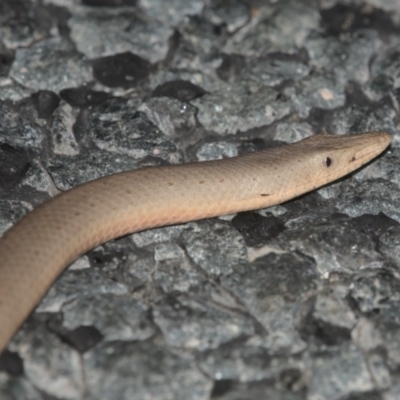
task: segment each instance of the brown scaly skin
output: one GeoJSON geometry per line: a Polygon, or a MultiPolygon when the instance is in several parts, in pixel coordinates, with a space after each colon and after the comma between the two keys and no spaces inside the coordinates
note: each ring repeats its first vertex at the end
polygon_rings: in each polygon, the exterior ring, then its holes
{"type": "Polygon", "coordinates": [[[117,174],[90,182],[57,196],[40,206],[21,220],[0,239],[0,351],[6,346],[11,337],[42,297],[59,274],[75,259],[97,245],[113,238],[154,227],[179,223],[272,206],[296,197],[333,181],[357,169],[381,153],[392,142],[389,134],[381,132],[371,132],[366,134],[343,136],[315,135],[293,144],[223,160],[179,165],[147,168],[117,174]]]}

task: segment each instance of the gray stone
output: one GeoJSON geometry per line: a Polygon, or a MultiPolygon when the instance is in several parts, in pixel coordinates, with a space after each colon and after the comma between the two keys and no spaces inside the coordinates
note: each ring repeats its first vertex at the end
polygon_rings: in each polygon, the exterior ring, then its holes
{"type": "Polygon", "coordinates": [[[239,82],[224,88],[194,100],[191,103],[199,109],[198,118],[200,122],[207,130],[222,135],[232,134],[269,124],[288,115],[291,109],[291,103],[286,99],[280,97],[278,92],[271,88],[255,84],[252,88],[239,82]]]}
{"type": "Polygon", "coordinates": [[[69,87],[79,86],[92,79],[92,75],[89,62],[79,53],[73,47],[70,42],[60,37],[55,37],[35,43],[32,47],[17,49],[10,73],[10,76],[22,85],[34,90],[50,90],[56,92],[69,87]]]}
{"type": "Polygon", "coordinates": [[[71,38],[76,44],[78,50],[90,59],[98,58],[125,52],[129,51],[144,58],[151,62],[155,62],[160,60],[165,57],[168,49],[168,40],[174,31],[165,23],[159,20],[153,19],[135,10],[117,9],[110,10],[99,8],[82,8],[74,6],[73,15],[68,24],[71,30],[71,38]]]}
{"type": "Polygon", "coordinates": [[[370,391],[375,388],[363,356],[354,346],[345,346],[337,350],[336,352],[316,355],[313,364],[313,370],[312,379],[307,399],[312,400],[339,399],[354,392],[359,392],[361,393],[370,391]]]}
{"type": "Polygon", "coordinates": [[[148,342],[142,343],[132,343],[116,342],[103,345],[84,355],[84,366],[87,371],[86,380],[88,392],[87,398],[91,400],[102,398],[127,400],[137,398],[145,400],[158,399],[167,399],[185,400],[189,398],[195,400],[206,400],[209,396],[211,388],[211,381],[198,368],[190,357],[180,356],[162,346],[148,342]],[[129,384],[125,384],[128,379],[129,384]]]}
{"type": "Polygon", "coordinates": [[[242,336],[253,335],[255,328],[254,323],[249,316],[234,310],[226,310],[222,307],[205,301],[201,298],[197,298],[193,296],[181,295],[167,297],[163,302],[154,306],[153,316],[156,323],[162,331],[166,341],[170,346],[191,349],[195,348],[201,351],[216,348],[222,344],[230,341],[242,336]]]}

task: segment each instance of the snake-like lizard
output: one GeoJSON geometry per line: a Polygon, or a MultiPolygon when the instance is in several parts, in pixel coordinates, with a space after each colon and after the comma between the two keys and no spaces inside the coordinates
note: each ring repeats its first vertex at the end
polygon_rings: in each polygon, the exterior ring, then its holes
{"type": "Polygon", "coordinates": [[[357,169],[381,153],[391,142],[390,134],[382,132],[371,132],[363,134],[339,136],[327,135],[315,135],[292,144],[221,160],[156,167],[149,167],[116,174],[89,182],[58,195],[41,205],[22,219],[6,232],[0,240],[0,351],[5,347],[12,336],[46,292],[58,275],[75,259],[97,245],[126,234],[151,228],[263,208],[284,202],[331,182],[357,169]]]}

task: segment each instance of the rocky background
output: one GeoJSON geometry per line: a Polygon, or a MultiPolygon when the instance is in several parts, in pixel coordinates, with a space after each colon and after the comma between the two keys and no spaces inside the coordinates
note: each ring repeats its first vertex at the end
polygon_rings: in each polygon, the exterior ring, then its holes
{"type": "Polygon", "coordinates": [[[364,169],[318,191],[274,208],[138,233],[104,244],[77,261],[61,276],[0,357],[0,399],[5,400],[106,400],[111,399],[170,400],[279,400],[394,400],[400,398],[400,11],[400,0],[279,0],[0,0],[0,234],[33,208],[59,192],[104,175],[145,166],[223,158],[297,140],[316,133],[345,134],[379,129],[393,134],[392,148],[364,169]]]}

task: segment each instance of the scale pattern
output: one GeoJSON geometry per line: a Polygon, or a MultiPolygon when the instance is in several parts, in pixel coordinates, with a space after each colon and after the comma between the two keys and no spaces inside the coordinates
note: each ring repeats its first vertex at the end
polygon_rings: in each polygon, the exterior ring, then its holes
{"type": "Polygon", "coordinates": [[[390,143],[390,135],[378,131],[360,135],[344,136],[315,135],[290,145],[223,160],[182,165],[146,168],[114,175],[87,183],[55,197],[42,205],[22,219],[0,239],[0,351],[39,301],[62,270],[79,256],[99,244],[116,237],[153,227],[174,224],[248,210],[257,209],[281,203],[335,180],[358,168],[382,152],[390,143]]]}

